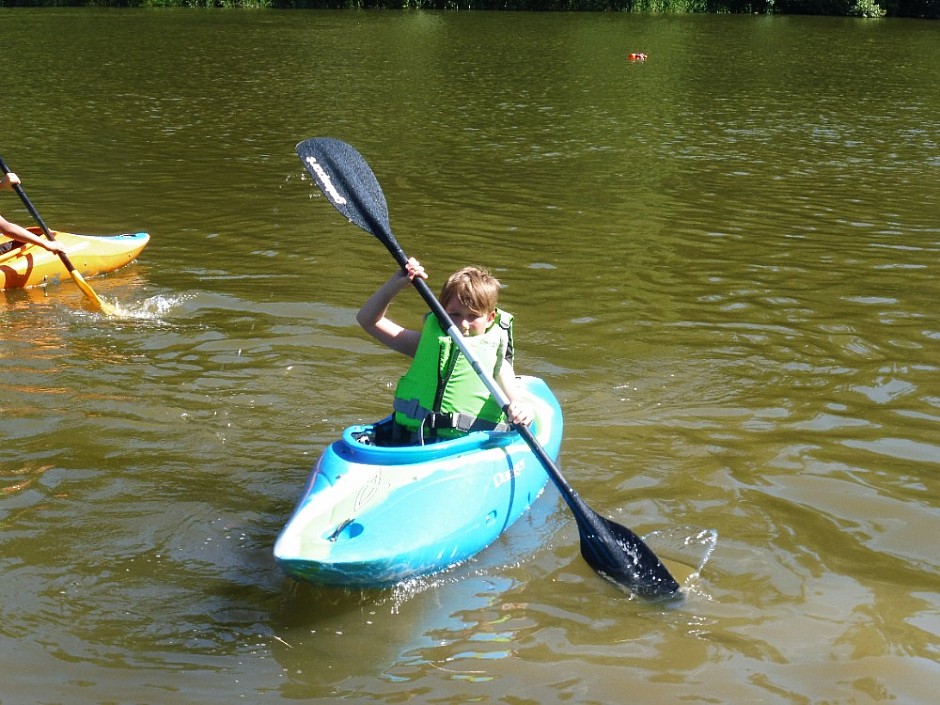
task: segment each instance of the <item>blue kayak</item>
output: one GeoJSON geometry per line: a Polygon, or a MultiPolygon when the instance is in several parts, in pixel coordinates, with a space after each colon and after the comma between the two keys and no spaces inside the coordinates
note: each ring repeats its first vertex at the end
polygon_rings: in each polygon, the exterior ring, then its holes
{"type": "MultiPolygon", "coordinates": [[[[525,441],[516,432],[474,432],[464,437],[420,446],[385,447],[370,443],[375,425],[358,425],[347,428],[341,438],[327,448],[309,477],[302,496],[274,546],[275,559],[282,570],[293,578],[321,585],[381,587],[443,570],[469,559],[491,543],[529,508],[547,484],[548,475],[525,441]]],[[[542,379],[522,376],[519,381],[535,411],[532,432],[552,459],[558,457],[563,431],[562,411],[555,397],[542,379]]]]}

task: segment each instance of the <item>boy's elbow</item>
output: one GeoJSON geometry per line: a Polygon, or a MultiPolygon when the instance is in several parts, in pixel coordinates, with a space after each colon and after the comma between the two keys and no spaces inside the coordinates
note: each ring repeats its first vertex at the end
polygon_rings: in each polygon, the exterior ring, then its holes
{"type": "Polygon", "coordinates": [[[369,334],[374,336],[377,325],[374,319],[360,311],[356,316],[356,320],[360,327],[369,334]]]}

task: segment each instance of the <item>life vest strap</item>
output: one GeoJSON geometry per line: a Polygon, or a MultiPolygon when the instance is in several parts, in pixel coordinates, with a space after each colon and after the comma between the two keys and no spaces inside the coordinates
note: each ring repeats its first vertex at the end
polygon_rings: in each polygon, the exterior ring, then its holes
{"type": "Polygon", "coordinates": [[[428,416],[424,423],[426,427],[437,429],[443,428],[454,429],[464,432],[485,431],[492,431],[505,432],[511,429],[510,425],[506,423],[497,423],[483,419],[473,415],[464,413],[446,413],[434,412],[428,416]]]}
{"type": "Polygon", "coordinates": [[[508,423],[497,423],[480,418],[474,415],[460,412],[456,413],[449,413],[435,412],[422,406],[417,399],[403,400],[396,398],[393,402],[393,407],[395,411],[419,422],[423,428],[432,429],[455,429],[463,432],[484,431],[495,431],[504,432],[512,429],[508,423]]]}
{"type": "Polygon", "coordinates": [[[393,407],[394,411],[398,412],[411,419],[418,421],[424,420],[427,416],[433,413],[433,411],[422,406],[418,399],[403,400],[396,397],[393,401],[393,407]]]}

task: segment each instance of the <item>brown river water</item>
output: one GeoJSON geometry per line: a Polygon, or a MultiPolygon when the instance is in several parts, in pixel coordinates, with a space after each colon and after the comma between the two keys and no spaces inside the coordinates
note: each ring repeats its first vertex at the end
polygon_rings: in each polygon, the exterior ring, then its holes
{"type": "MultiPolygon", "coordinates": [[[[50,227],[81,232],[149,231],[154,239],[135,264],[89,283],[125,314],[111,319],[90,309],[74,283],[0,294],[0,704],[311,702],[455,703],[934,703],[940,678],[940,213],[940,23],[797,17],[701,17],[391,12],[0,10],[4,132],[0,151],[50,227]],[[635,600],[600,579],[580,560],[575,522],[551,485],[524,518],[478,557],[441,575],[383,591],[327,590],[288,581],[275,566],[270,549],[319,453],[347,425],[385,415],[404,361],[367,339],[354,323],[355,310],[395,267],[382,245],[332,211],[305,176],[293,145],[317,134],[348,140],[366,157],[383,186],[398,240],[430,269],[434,289],[448,272],[471,261],[491,267],[506,285],[502,305],[516,315],[517,370],[545,378],[565,408],[566,430],[559,466],[592,507],[673,552],[691,550],[685,600],[668,606],[635,600]]],[[[1,193],[0,212],[23,225],[31,220],[14,193],[1,193]]],[[[404,323],[421,320],[419,297],[404,295],[396,310],[404,323]]]]}

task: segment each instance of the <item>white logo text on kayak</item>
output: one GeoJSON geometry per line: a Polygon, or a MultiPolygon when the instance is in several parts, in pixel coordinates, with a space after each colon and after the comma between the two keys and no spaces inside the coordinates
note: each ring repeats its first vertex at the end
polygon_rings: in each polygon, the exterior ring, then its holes
{"type": "Polygon", "coordinates": [[[521,475],[524,469],[524,463],[519,463],[518,465],[508,470],[496,473],[493,475],[494,485],[497,488],[512,481],[515,478],[521,475]]]}

